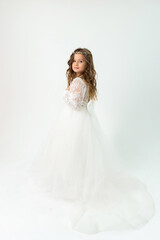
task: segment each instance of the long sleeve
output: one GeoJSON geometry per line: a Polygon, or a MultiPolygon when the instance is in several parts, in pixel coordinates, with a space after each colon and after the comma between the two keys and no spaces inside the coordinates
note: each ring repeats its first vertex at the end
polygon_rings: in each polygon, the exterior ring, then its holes
{"type": "Polygon", "coordinates": [[[64,99],[65,102],[69,105],[75,110],[80,110],[81,108],[85,103],[83,100],[84,100],[84,98],[86,90],[86,85],[82,79],[78,77],[76,77],[70,85],[70,90],[65,90],[64,99]]]}

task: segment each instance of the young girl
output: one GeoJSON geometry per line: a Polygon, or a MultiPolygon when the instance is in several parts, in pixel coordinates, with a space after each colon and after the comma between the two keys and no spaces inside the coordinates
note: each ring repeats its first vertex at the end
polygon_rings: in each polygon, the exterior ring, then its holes
{"type": "Polygon", "coordinates": [[[73,207],[70,212],[72,228],[80,232],[91,234],[108,230],[112,230],[133,229],[138,228],[147,223],[154,214],[154,203],[144,184],[139,180],[130,175],[121,169],[109,153],[104,136],[94,109],[94,103],[97,98],[97,85],[95,77],[96,73],[91,52],[85,48],[78,48],[72,53],[68,62],[69,67],[66,72],[67,76],[68,84],[63,96],[64,106],[62,111],[47,140],[47,143],[40,156],[34,166],[37,174],[40,185],[47,187],[47,190],[51,192],[53,198],[58,199],[63,199],[67,204],[71,203],[73,207]]]}

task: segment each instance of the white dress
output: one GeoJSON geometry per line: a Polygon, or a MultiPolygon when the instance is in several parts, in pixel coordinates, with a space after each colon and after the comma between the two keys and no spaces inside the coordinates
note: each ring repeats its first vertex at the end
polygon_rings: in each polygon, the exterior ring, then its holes
{"type": "Polygon", "coordinates": [[[46,139],[46,143],[32,166],[34,170],[35,178],[38,184],[51,192],[53,197],[69,201],[74,204],[70,212],[70,219],[73,229],[82,233],[91,234],[103,231],[112,230],[124,230],[135,229],[140,227],[148,222],[154,214],[155,209],[153,200],[145,185],[141,181],[125,172],[115,163],[113,158],[109,154],[104,135],[96,115],[93,104],[89,99],[89,90],[87,85],[80,77],[76,77],[72,82],[69,90],[64,90],[64,106],[60,115],[46,139]]]}

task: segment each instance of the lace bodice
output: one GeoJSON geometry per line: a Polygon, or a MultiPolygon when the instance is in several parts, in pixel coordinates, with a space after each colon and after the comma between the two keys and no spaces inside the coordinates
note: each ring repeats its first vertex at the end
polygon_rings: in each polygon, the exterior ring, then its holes
{"type": "Polygon", "coordinates": [[[89,100],[89,88],[87,84],[81,79],[83,78],[77,77],[71,82],[70,86],[70,90],[65,90],[64,93],[64,101],[75,110],[80,110],[85,107],[87,107],[87,104],[89,100]]]}

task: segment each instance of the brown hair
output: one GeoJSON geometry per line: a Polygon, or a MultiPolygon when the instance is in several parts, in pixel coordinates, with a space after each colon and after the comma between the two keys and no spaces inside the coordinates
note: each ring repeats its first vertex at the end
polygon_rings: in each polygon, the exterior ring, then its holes
{"type": "Polygon", "coordinates": [[[97,73],[96,72],[94,68],[92,53],[87,49],[85,48],[78,48],[74,50],[70,56],[70,58],[67,63],[68,63],[69,67],[66,72],[66,74],[68,82],[68,86],[69,88],[70,84],[76,76],[76,74],[73,70],[72,68],[72,64],[74,60],[74,54],[77,53],[81,53],[84,57],[86,62],[86,66],[85,70],[81,76],[82,78],[86,83],[89,87],[89,95],[91,100],[94,100],[92,101],[98,100],[97,95],[97,83],[95,77],[97,73]]]}

